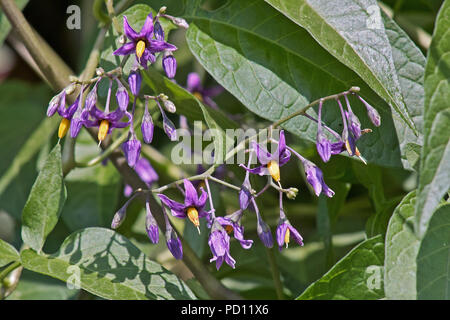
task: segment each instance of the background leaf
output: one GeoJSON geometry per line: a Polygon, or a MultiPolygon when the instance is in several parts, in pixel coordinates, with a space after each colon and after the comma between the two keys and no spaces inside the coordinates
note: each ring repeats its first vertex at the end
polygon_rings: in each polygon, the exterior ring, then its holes
{"type": "Polygon", "coordinates": [[[414,191],[406,196],[396,208],[391,218],[387,229],[385,246],[386,250],[385,262],[384,287],[387,299],[391,299],[404,300],[417,298],[416,289],[416,259],[420,243],[414,232],[414,211],[416,200],[416,192],[414,191]]]}
{"type": "MultiPolygon", "coordinates": [[[[385,166],[410,166],[401,152],[408,141],[418,142],[417,137],[406,131],[405,126],[399,117],[392,113],[390,108],[358,75],[321,47],[309,33],[265,3],[246,0],[231,0],[224,6],[211,12],[200,9],[192,2],[188,2],[185,17],[192,22],[186,35],[188,44],[192,52],[205,69],[223,86],[243,103],[251,111],[268,120],[276,121],[300,109],[315,99],[346,90],[355,85],[361,87],[361,94],[365,99],[379,110],[382,119],[382,127],[373,128],[361,103],[351,97],[352,108],[362,122],[362,126],[372,128],[373,132],[362,137],[357,146],[369,162],[385,166]]],[[[296,117],[283,125],[288,131],[315,142],[316,126],[309,120],[302,117],[296,117]]],[[[338,132],[342,130],[338,108],[334,102],[325,103],[325,122],[338,132]]],[[[407,36],[399,33],[399,39],[405,43],[405,51],[415,46],[407,36]]],[[[308,111],[312,116],[316,113],[316,107],[308,111]]],[[[392,66],[392,77],[396,77],[396,72],[392,66]]]]}
{"type": "Polygon", "coordinates": [[[447,203],[439,207],[433,214],[428,227],[420,244],[420,248],[417,257],[417,295],[418,299],[446,300],[450,300],[450,208],[450,204],[447,203]]]}
{"type": "Polygon", "coordinates": [[[384,246],[381,235],[362,242],[337,263],[320,279],[315,282],[304,291],[297,299],[300,300],[323,299],[379,299],[384,298],[384,293],[382,279],[381,275],[384,262],[384,246]]]}
{"type": "Polygon", "coordinates": [[[46,238],[56,225],[67,195],[63,180],[61,157],[61,147],[59,142],[53,149],[49,155],[31,190],[30,194],[22,213],[22,238],[25,243],[38,252],[42,249],[46,238]]]}
{"type": "Polygon", "coordinates": [[[10,244],[0,239],[0,267],[4,266],[12,262],[18,261],[20,260],[20,256],[16,249],[10,244]]]}
{"type": "MultiPolygon", "coordinates": [[[[9,22],[0,9],[0,45],[1,47],[3,43],[11,29],[11,26],[9,22]]],[[[29,0],[15,0],[16,5],[20,8],[19,9],[23,10],[29,0]]]]}
{"type": "Polygon", "coordinates": [[[158,264],[147,259],[144,254],[127,239],[121,235],[109,229],[97,228],[87,228],[73,234],[66,239],[57,253],[49,256],[42,256],[29,249],[22,251],[21,256],[24,268],[62,280],[67,281],[75,272],[69,273],[71,265],[79,267],[80,283],[82,289],[99,296],[108,299],[195,299],[194,294],[190,290],[181,280],[158,264]]]}
{"type": "Polygon", "coordinates": [[[424,144],[421,157],[416,214],[416,232],[420,237],[424,234],[428,223],[435,208],[450,187],[450,133],[449,129],[450,117],[450,43],[448,39],[448,31],[450,27],[450,1],[446,0],[443,4],[438,15],[431,45],[429,50],[425,76],[425,100],[424,123],[424,144]]]}

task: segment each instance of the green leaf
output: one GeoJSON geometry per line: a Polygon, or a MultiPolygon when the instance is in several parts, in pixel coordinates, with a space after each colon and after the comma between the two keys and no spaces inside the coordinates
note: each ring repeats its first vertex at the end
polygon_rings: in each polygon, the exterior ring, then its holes
{"type": "Polygon", "coordinates": [[[293,21],[304,28],[329,52],[358,74],[374,91],[390,104],[415,132],[417,131],[403,100],[400,83],[395,69],[391,46],[383,26],[380,9],[375,0],[369,0],[362,2],[354,0],[345,0],[338,3],[325,0],[312,1],[304,0],[265,0],[270,4],[293,21]]]}
{"type": "Polygon", "coordinates": [[[42,249],[46,238],[56,225],[67,195],[65,186],[64,185],[61,160],[61,147],[58,142],[49,155],[32,188],[29,196],[22,213],[22,238],[25,243],[38,252],[42,249]]]}
{"type": "MultiPolygon", "coordinates": [[[[268,120],[276,121],[302,108],[315,99],[346,90],[355,85],[361,87],[361,94],[367,101],[378,109],[382,118],[382,126],[374,129],[367,116],[365,108],[358,100],[351,97],[352,108],[362,122],[362,126],[372,128],[373,132],[362,137],[358,143],[358,147],[366,159],[370,162],[385,166],[398,166],[409,165],[401,152],[405,142],[418,140],[392,112],[390,108],[363,79],[320,46],[310,34],[267,4],[248,0],[231,0],[224,6],[209,13],[197,7],[191,2],[186,2],[188,7],[184,17],[192,22],[186,35],[189,47],[197,59],[216,80],[243,103],[251,111],[268,120]]],[[[297,117],[285,123],[282,127],[301,137],[315,142],[316,126],[311,121],[303,117],[297,117]]],[[[340,114],[334,101],[325,104],[325,114],[324,121],[334,129],[340,131],[340,114]]],[[[402,33],[399,39],[405,43],[405,51],[402,57],[406,57],[414,44],[402,33]]],[[[307,112],[313,116],[316,112],[316,107],[307,112]]],[[[413,61],[408,66],[417,62],[413,61]]]]}
{"type": "Polygon", "coordinates": [[[416,233],[422,237],[434,210],[450,187],[450,133],[449,129],[450,117],[450,43],[448,39],[448,31],[450,27],[450,1],[446,0],[443,4],[438,15],[428,57],[425,75],[425,100],[424,123],[424,143],[421,156],[416,213],[416,233]]]}
{"type": "Polygon", "coordinates": [[[7,300],[66,300],[75,298],[79,291],[75,289],[69,289],[65,283],[47,276],[32,272],[27,270],[23,270],[18,285],[11,294],[7,298],[7,300]]]}
{"type": "Polygon", "coordinates": [[[434,212],[427,229],[421,242],[419,251],[417,257],[417,295],[418,299],[446,300],[450,300],[450,208],[450,204],[448,203],[441,206],[434,212]]]}
{"type": "Polygon", "coordinates": [[[381,236],[377,236],[366,240],[361,243],[352,250],[344,257],[320,279],[315,282],[304,291],[297,299],[300,300],[325,299],[379,299],[384,298],[382,275],[382,270],[384,262],[384,244],[381,236]]]}
{"type": "MultiPolygon", "coordinates": [[[[1,10],[0,11],[0,47],[2,46],[4,41],[9,33],[11,29],[11,26],[8,20],[1,10]]],[[[16,5],[17,5],[20,10],[23,10],[29,0],[15,0],[16,5]]]]}
{"type": "Polygon", "coordinates": [[[0,267],[2,267],[12,262],[19,261],[20,259],[19,253],[17,251],[12,245],[0,239],[0,267]]]}
{"type": "Polygon", "coordinates": [[[112,230],[100,228],[88,228],[71,234],[63,243],[59,251],[53,255],[47,256],[40,255],[30,249],[20,252],[24,268],[75,284],[79,274],[79,284],[82,289],[106,299],[196,299],[187,285],[160,265],[147,259],[145,255],[126,238],[112,230]]]}
{"type": "Polygon", "coordinates": [[[386,249],[384,283],[385,294],[387,299],[403,300],[416,299],[416,259],[420,243],[414,232],[414,211],[416,199],[416,190],[406,196],[396,208],[389,222],[386,237],[385,245],[386,249]]]}

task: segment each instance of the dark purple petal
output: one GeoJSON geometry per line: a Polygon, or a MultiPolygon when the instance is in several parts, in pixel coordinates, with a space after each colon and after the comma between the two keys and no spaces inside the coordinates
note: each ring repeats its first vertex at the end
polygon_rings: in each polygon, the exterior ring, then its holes
{"type": "Polygon", "coordinates": [[[250,192],[247,187],[243,186],[242,186],[240,191],[239,192],[239,200],[240,208],[245,211],[250,203],[251,197],[252,196],[250,192]]]}
{"type": "Polygon", "coordinates": [[[153,36],[153,18],[152,13],[149,13],[139,34],[139,38],[147,38],[147,40],[151,40],[152,34],[153,36]]]}
{"type": "Polygon", "coordinates": [[[240,165],[240,166],[249,172],[253,174],[257,174],[261,176],[265,175],[269,175],[270,174],[266,166],[260,166],[253,168],[247,168],[245,165],[241,164],[240,165]]]}
{"type": "Polygon", "coordinates": [[[197,201],[198,203],[198,197],[196,189],[190,181],[184,178],[183,183],[184,181],[185,197],[184,204],[186,208],[191,207],[196,207],[197,201]]]}
{"type": "Polygon", "coordinates": [[[124,143],[122,144],[122,148],[125,155],[125,157],[129,166],[133,168],[136,164],[140,156],[141,146],[141,145],[140,141],[136,139],[137,138],[133,136],[133,137],[124,143]]]}
{"type": "Polygon", "coordinates": [[[133,42],[130,42],[126,43],[122,46],[113,52],[114,55],[127,55],[131,54],[135,52],[135,45],[133,42]]]}
{"type": "Polygon", "coordinates": [[[331,156],[331,144],[330,140],[328,140],[324,133],[320,130],[321,131],[318,131],[316,143],[317,150],[320,156],[324,162],[328,162],[331,156]]]}
{"type": "Polygon", "coordinates": [[[129,24],[126,16],[124,16],[123,19],[123,29],[126,36],[131,40],[135,41],[139,39],[139,34],[135,32],[135,31],[129,24]]]}
{"type": "Polygon", "coordinates": [[[339,141],[335,143],[331,143],[331,154],[336,155],[334,154],[339,154],[346,150],[345,145],[346,144],[342,141],[339,141]]]}
{"type": "Polygon", "coordinates": [[[325,183],[323,178],[323,174],[321,170],[316,166],[312,163],[308,161],[304,161],[304,166],[305,172],[307,176],[307,180],[313,188],[317,197],[318,195],[319,197],[320,193],[323,193],[329,197],[331,197],[334,195],[334,191],[329,188],[325,183]]]}
{"type": "Polygon", "coordinates": [[[183,255],[183,251],[181,242],[177,235],[176,235],[175,231],[171,230],[170,235],[167,240],[167,246],[169,250],[175,258],[179,260],[182,259],[183,255]]]}
{"type": "Polygon", "coordinates": [[[257,232],[260,239],[266,247],[271,248],[273,247],[273,238],[269,227],[258,215],[257,224],[257,232]]]}
{"type": "Polygon", "coordinates": [[[71,136],[72,138],[76,138],[80,131],[85,121],[88,119],[89,113],[87,109],[83,109],[83,110],[79,116],[74,116],[71,122],[70,131],[71,136]]]}
{"type": "Polygon", "coordinates": [[[177,47],[164,41],[158,40],[153,40],[149,41],[150,45],[148,49],[151,53],[153,53],[160,52],[165,50],[169,51],[173,51],[177,50],[177,47]]]}
{"type": "Polygon", "coordinates": [[[175,57],[172,55],[167,55],[163,58],[162,62],[163,68],[167,76],[167,77],[171,79],[175,77],[176,72],[177,64],[175,57]]]}
{"type": "Polygon", "coordinates": [[[205,206],[208,195],[206,191],[201,187],[200,190],[201,190],[201,194],[196,203],[196,207],[201,209],[205,206]]]}
{"type": "Polygon", "coordinates": [[[156,40],[164,41],[165,37],[165,34],[163,29],[160,23],[159,24],[159,20],[157,20],[154,25],[154,32],[156,40]]]}
{"type": "Polygon", "coordinates": [[[291,237],[301,246],[303,246],[303,239],[299,232],[291,225],[289,223],[288,228],[289,228],[291,237]]]}
{"type": "Polygon", "coordinates": [[[191,73],[189,73],[187,79],[187,90],[190,92],[199,91],[199,90],[201,87],[201,82],[200,77],[197,73],[193,72],[191,73]]]}
{"type": "Polygon", "coordinates": [[[281,220],[277,227],[276,233],[276,237],[279,248],[281,250],[285,243],[285,236],[287,228],[288,227],[286,222],[281,220]]]}
{"type": "Polygon", "coordinates": [[[142,77],[139,70],[137,69],[131,71],[128,78],[128,82],[130,89],[130,90],[134,96],[138,96],[140,91],[142,81],[142,77]]]}
{"type": "Polygon", "coordinates": [[[171,209],[172,215],[176,217],[182,218],[186,218],[185,210],[185,206],[184,205],[173,200],[162,194],[158,194],[158,196],[163,203],[164,204],[171,209]]]}
{"type": "Polygon", "coordinates": [[[156,221],[151,212],[149,203],[150,202],[146,201],[146,228],[147,234],[151,241],[155,244],[159,242],[159,230],[156,221]]]}
{"type": "Polygon", "coordinates": [[[351,112],[346,112],[347,120],[348,120],[349,128],[350,131],[356,139],[359,139],[361,136],[361,125],[359,120],[354,113],[350,111],[351,112]]]}

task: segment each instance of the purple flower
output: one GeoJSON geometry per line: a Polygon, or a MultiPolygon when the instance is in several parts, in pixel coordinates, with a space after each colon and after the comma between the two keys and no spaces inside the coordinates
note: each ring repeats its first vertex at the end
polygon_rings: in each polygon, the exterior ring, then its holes
{"type": "MultiPolygon", "coordinates": [[[[143,182],[150,188],[151,186],[154,182],[158,181],[159,177],[158,175],[150,163],[146,158],[141,157],[137,162],[134,168],[134,169],[143,182]]],[[[124,189],[124,194],[127,198],[128,197],[132,194],[133,190],[131,186],[127,185],[126,185],[124,189]]]]}
{"type": "Polygon", "coordinates": [[[188,74],[187,81],[187,85],[186,89],[194,95],[198,99],[202,102],[211,107],[217,109],[218,107],[216,103],[211,99],[218,95],[224,91],[223,87],[219,85],[209,88],[203,88],[200,77],[197,73],[193,72],[188,74]]]}
{"type": "Polygon", "coordinates": [[[150,240],[155,244],[159,242],[159,230],[156,221],[151,212],[149,202],[147,198],[146,205],[146,223],[145,225],[147,234],[150,240]]]}
{"type": "Polygon", "coordinates": [[[320,156],[324,162],[328,162],[331,156],[331,143],[323,132],[321,119],[323,102],[322,99],[319,104],[318,118],[318,122],[317,120],[318,125],[316,143],[317,150],[320,156]]]}
{"type": "Polygon", "coordinates": [[[234,269],[235,267],[235,260],[231,256],[229,252],[230,248],[230,243],[229,245],[230,238],[226,232],[217,220],[215,220],[212,227],[208,242],[213,256],[210,260],[210,262],[216,261],[216,267],[218,271],[224,261],[230,266],[234,269]]]}
{"type": "Polygon", "coordinates": [[[326,196],[331,197],[335,194],[333,190],[332,190],[325,184],[322,171],[313,163],[305,159],[303,162],[305,172],[308,183],[312,186],[316,195],[317,196],[319,196],[323,192],[326,196]]]}
{"type": "Polygon", "coordinates": [[[286,217],[283,211],[280,214],[280,218],[278,224],[276,232],[277,241],[279,248],[280,252],[282,249],[283,245],[286,245],[286,248],[288,248],[288,244],[291,236],[300,246],[303,246],[303,239],[298,231],[291,225],[289,221],[286,217]]]}
{"type": "Polygon", "coordinates": [[[125,157],[129,166],[133,168],[136,164],[140,156],[141,146],[141,145],[140,141],[136,138],[135,133],[131,134],[131,138],[129,140],[122,144],[122,148],[125,155],[125,157]]]}
{"type": "Polygon", "coordinates": [[[162,61],[162,65],[167,77],[171,79],[175,77],[177,65],[176,59],[175,58],[171,52],[166,52],[162,61]]]}
{"type": "Polygon", "coordinates": [[[201,194],[199,198],[195,188],[192,183],[188,180],[184,178],[185,199],[183,204],[182,204],[170,199],[166,196],[162,194],[158,194],[159,198],[166,206],[170,208],[173,216],[180,218],[188,218],[199,230],[199,217],[205,217],[208,213],[204,209],[208,196],[204,189],[200,187],[201,191],[201,194]]]}
{"type": "Polygon", "coordinates": [[[244,240],[244,228],[239,222],[242,216],[242,212],[240,209],[237,213],[224,217],[217,217],[216,220],[225,230],[229,234],[233,231],[234,238],[239,241],[241,245],[244,249],[248,249],[252,246],[253,242],[252,240],[244,240]]]}
{"type": "Polygon", "coordinates": [[[154,31],[152,14],[150,13],[147,17],[143,27],[138,34],[129,24],[126,15],[123,19],[123,28],[126,36],[130,41],[112,53],[115,55],[128,55],[134,53],[138,62],[146,69],[149,61],[153,64],[156,60],[155,53],[160,52],[165,50],[169,51],[173,51],[177,49],[174,45],[168,43],[163,40],[157,40],[153,39],[153,31],[154,31]]]}
{"type": "Polygon", "coordinates": [[[125,128],[131,123],[132,115],[125,111],[123,111],[119,108],[112,112],[104,111],[99,110],[95,105],[91,110],[90,115],[94,120],[86,119],[83,124],[87,127],[99,127],[98,138],[100,142],[104,140],[109,133],[115,128],[125,128]],[[123,123],[121,120],[124,116],[128,117],[129,121],[123,123]]]}
{"type": "Polygon", "coordinates": [[[252,147],[256,154],[261,166],[256,167],[252,169],[245,167],[243,164],[239,165],[244,168],[249,172],[254,174],[265,175],[270,174],[275,181],[280,182],[280,170],[279,168],[288,162],[290,158],[291,153],[286,147],[285,137],[284,130],[281,130],[277,150],[272,154],[265,150],[260,145],[253,141],[252,142],[252,147]]]}
{"type": "Polygon", "coordinates": [[[56,111],[60,109],[63,110],[65,109],[66,91],[65,89],[63,90],[52,98],[49,104],[47,111],[47,116],[49,117],[53,116],[56,111]]]}
{"type": "Polygon", "coordinates": [[[72,118],[76,112],[80,108],[82,103],[81,100],[83,91],[79,94],[75,102],[66,109],[66,93],[65,88],[63,91],[54,97],[52,99],[49,104],[47,111],[47,116],[49,117],[53,116],[57,112],[62,118],[59,127],[58,132],[58,136],[61,140],[67,133],[71,125],[72,118]]]}

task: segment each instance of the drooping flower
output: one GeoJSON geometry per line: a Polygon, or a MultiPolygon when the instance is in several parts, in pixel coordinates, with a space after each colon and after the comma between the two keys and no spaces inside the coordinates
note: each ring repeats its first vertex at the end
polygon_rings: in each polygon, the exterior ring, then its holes
{"type": "Polygon", "coordinates": [[[328,139],[323,131],[321,118],[322,114],[322,110],[323,102],[322,99],[319,104],[318,117],[318,122],[317,120],[318,125],[317,132],[316,144],[318,153],[324,162],[328,162],[331,156],[331,143],[328,139]]]}
{"type": "Polygon", "coordinates": [[[148,109],[148,101],[146,98],[145,103],[144,114],[142,119],[141,128],[143,139],[145,143],[149,144],[152,142],[154,129],[154,124],[151,116],[148,109]]]}
{"type": "Polygon", "coordinates": [[[280,167],[287,163],[290,158],[290,151],[286,148],[286,144],[285,139],[284,130],[281,130],[278,145],[277,150],[272,154],[267,151],[258,144],[252,140],[252,148],[256,153],[258,160],[261,165],[254,168],[250,168],[246,167],[242,164],[239,165],[241,166],[251,173],[261,175],[271,175],[276,182],[280,182],[280,167]]]}
{"type": "Polygon", "coordinates": [[[360,100],[362,101],[366,108],[368,113],[368,115],[372,123],[377,127],[379,127],[381,124],[381,118],[377,110],[368,103],[361,97],[358,95],[357,95],[360,100]]]}
{"type": "Polygon", "coordinates": [[[233,232],[234,238],[239,241],[241,245],[244,249],[248,249],[252,246],[253,242],[252,240],[244,240],[244,227],[240,223],[243,211],[240,210],[235,213],[228,216],[222,217],[216,217],[217,222],[223,227],[228,234],[232,234],[230,233],[233,232]]]}
{"type": "Polygon", "coordinates": [[[199,198],[195,188],[192,183],[188,180],[184,178],[185,199],[183,204],[177,202],[173,200],[162,194],[158,194],[159,198],[166,206],[170,208],[173,216],[180,218],[188,218],[197,228],[199,231],[199,218],[204,217],[208,214],[204,209],[208,195],[202,187],[201,190],[201,194],[199,198]]]}
{"type": "MultiPolygon", "coordinates": [[[[143,182],[147,185],[149,189],[154,182],[158,181],[159,177],[157,173],[150,163],[146,158],[141,157],[137,162],[134,168],[134,169],[143,182]]],[[[132,194],[133,190],[131,186],[126,184],[124,190],[124,194],[127,198],[128,197],[132,194]]]]}
{"type": "Polygon", "coordinates": [[[202,86],[200,77],[197,73],[193,72],[188,74],[187,80],[187,84],[186,89],[190,92],[202,102],[211,107],[217,109],[218,107],[216,103],[212,99],[224,91],[223,87],[219,85],[209,88],[205,88],[202,86]]]}
{"type": "Polygon", "coordinates": [[[138,34],[129,24],[126,15],[123,19],[123,27],[125,34],[130,41],[112,53],[115,55],[124,55],[135,54],[136,59],[143,68],[147,69],[148,65],[148,62],[153,63],[156,61],[155,53],[165,51],[173,51],[177,49],[175,46],[166,42],[162,39],[153,39],[154,34],[153,17],[151,12],[147,17],[142,28],[138,34]]]}
{"type": "Polygon", "coordinates": [[[216,261],[216,267],[218,271],[224,261],[230,266],[234,269],[235,267],[235,260],[231,257],[230,252],[230,238],[227,233],[217,220],[215,218],[212,224],[211,231],[208,241],[213,256],[210,260],[210,262],[216,261]]]}
{"type": "Polygon", "coordinates": [[[146,204],[146,221],[145,226],[147,234],[150,240],[155,244],[159,242],[159,229],[155,219],[152,214],[150,208],[149,200],[147,197],[146,204]]]}
{"type": "Polygon", "coordinates": [[[280,216],[276,232],[276,237],[280,252],[285,244],[287,249],[290,241],[290,236],[301,246],[303,246],[303,239],[299,232],[293,227],[285,215],[284,210],[280,210],[280,216]]]}
{"type": "Polygon", "coordinates": [[[179,260],[182,259],[183,255],[183,250],[181,241],[176,232],[173,228],[166,214],[164,206],[162,206],[163,215],[165,220],[166,232],[165,230],[166,243],[169,250],[175,258],[179,260]]]}
{"type": "Polygon", "coordinates": [[[110,80],[110,84],[108,92],[106,105],[104,111],[99,110],[95,105],[89,110],[89,114],[92,119],[88,119],[84,120],[83,124],[87,127],[99,127],[98,135],[98,139],[100,143],[106,138],[107,134],[111,133],[114,128],[124,128],[128,126],[132,121],[132,117],[130,113],[123,109],[119,106],[115,111],[109,112],[109,104],[111,92],[112,83],[110,80]],[[126,116],[128,119],[127,123],[120,120],[126,116]]]}
{"type": "Polygon", "coordinates": [[[334,191],[329,188],[324,181],[322,171],[315,164],[310,161],[305,159],[303,162],[304,169],[306,174],[306,178],[308,182],[313,188],[317,197],[322,193],[329,197],[333,197],[334,191]]]}
{"type": "Polygon", "coordinates": [[[260,214],[259,209],[254,198],[252,196],[251,201],[252,206],[253,204],[253,210],[254,208],[257,218],[257,233],[259,237],[262,242],[266,247],[271,248],[273,247],[273,239],[272,234],[270,228],[263,220],[260,214]]]}

